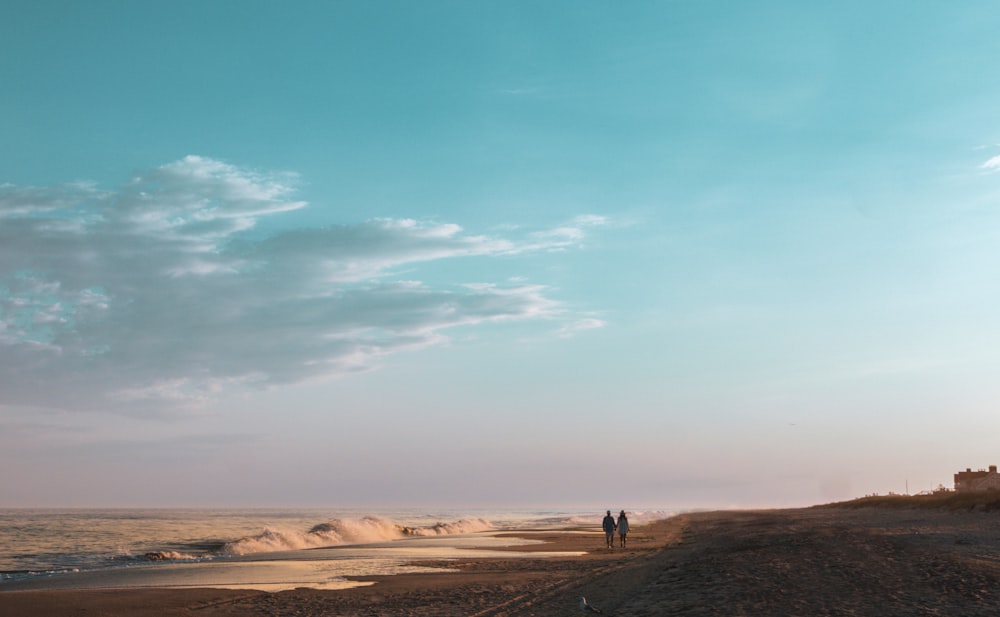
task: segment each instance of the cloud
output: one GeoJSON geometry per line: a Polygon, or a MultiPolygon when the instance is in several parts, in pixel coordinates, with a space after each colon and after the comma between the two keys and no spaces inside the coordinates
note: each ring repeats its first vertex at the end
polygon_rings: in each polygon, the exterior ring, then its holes
{"type": "Polygon", "coordinates": [[[589,330],[604,328],[607,324],[604,320],[593,318],[583,318],[564,325],[557,330],[557,335],[562,338],[571,338],[582,332],[589,330]]]}
{"type": "Polygon", "coordinates": [[[980,165],[980,169],[992,172],[1000,172],[1000,155],[991,158],[982,164],[980,165]]]}
{"type": "Polygon", "coordinates": [[[66,408],[151,410],[191,405],[239,388],[273,387],[371,369],[386,355],[442,343],[447,329],[507,320],[548,319],[575,320],[543,287],[511,278],[506,285],[458,280],[447,286],[431,286],[412,278],[420,263],[449,259],[489,258],[572,247],[584,237],[584,228],[604,222],[600,217],[584,217],[554,231],[527,233],[520,239],[467,234],[459,225],[395,219],[375,219],[354,224],[284,231],[265,236],[247,233],[265,219],[308,206],[294,199],[295,175],[254,172],[204,157],[191,156],[135,176],[118,190],[102,190],[86,183],[35,189],[0,184],[0,405],[34,405],[66,408]],[[395,280],[395,270],[406,268],[408,280],[395,280]]]}
{"type": "Polygon", "coordinates": [[[607,225],[608,221],[606,217],[595,215],[582,215],[576,217],[568,224],[551,229],[534,232],[530,236],[539,240],[540,245],[529,245],[531,250],[542,248],[549,250],[557,250],[579,245],[587,237],[587,229],[607,225]]]}

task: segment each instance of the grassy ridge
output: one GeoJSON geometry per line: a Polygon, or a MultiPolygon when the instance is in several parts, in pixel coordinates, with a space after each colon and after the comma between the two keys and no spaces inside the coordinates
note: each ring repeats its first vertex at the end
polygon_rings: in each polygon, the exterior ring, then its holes
{"type": "Polygon", "coordinates": [[[913,495],[902,495],[868,496],[848,501],[828,504],[815,507],[824,508],[853,508],[936,509],[952,511],[983,511],[987,512],[1000,511],[1000,490],[990,490],[975,492],[959,492],[943,491],[929,494],[913,495]]]}

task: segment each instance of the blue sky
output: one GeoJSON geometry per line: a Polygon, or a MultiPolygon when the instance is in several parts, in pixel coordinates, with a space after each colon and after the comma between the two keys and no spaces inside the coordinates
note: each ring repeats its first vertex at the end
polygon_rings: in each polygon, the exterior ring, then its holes
{"type": "Polygon", "coordinates": [[[0,11],[0,451],[0,505],[565,505],[606,508],[793,505],[948,484],[955,470],[996,464],[999,269],[1000,89],[987,71],[999,51],[1000,10],[988,2],[935,3],[507,2],[13,2],[0,11]]]}

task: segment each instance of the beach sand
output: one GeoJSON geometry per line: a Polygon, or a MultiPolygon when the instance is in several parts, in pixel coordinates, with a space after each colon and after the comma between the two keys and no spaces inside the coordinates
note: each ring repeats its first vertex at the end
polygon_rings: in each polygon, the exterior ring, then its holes
{"type": "Polygon", "coordinates": [[[300,589],[275,593],[203,589],[160,589],[77,591],[0,591],[0,617],[84,615],[89,616],[318,617],[566,615],[582,615],[576,597],[583,595],[606,615],[627,616],[679,615],[776,616],[855,615],[997,615],[1000,611],[1000,522],[997,513],[875,509],[811,508],[790,510],[732,511],[687,514],[633,529],[627,549],[605,549],[602,533],[545,533],[525,536],[550,541],[536,550],[590,551],[582,556],[535,559],[469,559],[445,564],[459,572],[364,578],[376,585],[336,591],[300,589]]]}

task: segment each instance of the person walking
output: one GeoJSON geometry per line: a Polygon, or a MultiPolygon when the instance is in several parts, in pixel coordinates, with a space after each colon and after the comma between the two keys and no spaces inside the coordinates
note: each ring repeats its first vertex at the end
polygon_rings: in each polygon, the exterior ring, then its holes
{"type": "Polygon", "coordinates": [[[617,521],[617,526],[621,547],[625,549],[626,543],[626,539],[629,528],[629,523],[625,512],[623,509],[619,515],[617,521]]]}
{"type": "Polygon", "coordinates": [[[607,548],[613,548],[614,540],[614,534],[616,527],[616,523],[614,518],[608,510],[602,522],[602,526],[606,536],[607,548]]]}

